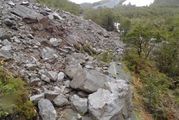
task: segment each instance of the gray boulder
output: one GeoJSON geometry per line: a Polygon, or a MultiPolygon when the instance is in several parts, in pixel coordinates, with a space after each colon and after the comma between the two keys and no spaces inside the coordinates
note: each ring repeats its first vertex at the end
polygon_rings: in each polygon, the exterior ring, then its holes
{"type": "Polygon", "coordinates": [[[116,95],[112,94],[109,90],[102,89],[98,89],[98,91],[88,96],[90,97],[88,97],[89,103],[89,111],[93,116],[96,120],[123,120],[119,118],[117,119],[111,119],[114,117],[120,115],[120,113],[124,105],[124,101],[123,99],[119,100],[119,99],[116,95]]]}
{"type": "Polygon", "coordinates": [[[79,96],[75,95],[73,95],[70,99],[72,103],[72,104],[78,112],[84,115],[87,111],[88,107],[87,109],[88,106],[87,105],[87,99],[85,98],[80,98],[79,96]]]}
{"type": "Polygon", "coordinates": [[[60,95],[59,95],[53,100],[54,104],[58,107],[62,107],[68,104],[68,99],[62,94],[60,95]]]}
{"type": "Polygon", "coordinates": [[[88,99],[89,105],[89,111],[94,118],[98,120],[125,120],[129,118],[130,118],[131,113],[130,112],[131,106],[130,102],[131,104],[130,98],[131,98],[129,90],[129,85],[123,80],[115,80],[117,81],[113,81],[105,83],[105,89],[98,89],[98,91],[94,93],[89,95],[88,99]]]}
{"type": "Polygon", "coordinates": [[[15,8],[11,10],[11,12],[18,16],[19,16],[25,19],[29,19],[32,23],[32,21],[35,22],[37,20],[39,20],[43,18],[43,15],[39,14],[40,13],[35,12],[35,10],[29,8],[22,5],[17,5],[14,7],[15,8]]]}
{"type": "Polygon", "coordinates": [[[38,103],[39,113],[42,119],[43,120],[56,120],[57,116],[56,110],[55,109],[53,105],[49,100],[45,99],[41,99],[38,103]]]}
{"type": "Polygon", "coordinates": [[[112,80],[113,80],[113,79],[95,70],[90,70],[82,69],[84,70],[79,69],[79,71],[78,69],[70,84],[71,87],[75,89],[79,89],[84,91],[87,92],[91,93],[96,91],[100,88],[103,88],[105,84],[105,82],[112,80]]]}

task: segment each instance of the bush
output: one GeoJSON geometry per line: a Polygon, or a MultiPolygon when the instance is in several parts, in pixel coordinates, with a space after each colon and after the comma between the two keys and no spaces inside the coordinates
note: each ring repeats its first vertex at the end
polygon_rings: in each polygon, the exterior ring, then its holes
{"type": "Polygon", "coordinates": [[[36,114],[36,113],[35,109],[33,105],[28,99],[28,90],[26,85],[24,81],[19,78],[17,78],[10,74],[4,71],[2,67],[0,69],[0,118],[4,118],[8,116],[14,115],[18,115],[20,117],[19,119],[23,118],[27,120],[30,119],[32,119],[36,114]]]}

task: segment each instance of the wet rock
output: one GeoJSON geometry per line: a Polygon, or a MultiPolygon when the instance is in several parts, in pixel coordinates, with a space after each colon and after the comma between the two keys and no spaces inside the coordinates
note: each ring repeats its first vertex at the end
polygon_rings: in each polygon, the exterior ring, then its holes
{"type": "Polygon", "coordinates": [[[80,98],[79,96],[75,95],[73,95],[70,99],[72,103],[72,104],[78,112],[84,115],[87,111],[88,107],[87,109],[87,99],[85,98],[80,98]]]}
{"type": "Polygon", "coordinates": [[[68,99],[62,94],[60,95],[58,95],[53,101],[55,105],[55,106],[60,107],[62,107],[68,104],[68,99]]]}
{"type": "Polygon", "coordinates": [[[41,50],[41,56],[43,60],[48,60],[53,59],[58,57],[55,50],[52,49],[48,47],[44,48],[41,50]]]}
{"type": "Polygon", "coordinates": [[[57,116],[56,110],[55,109],[52,103],[47,99],[41,99],[38,103],[39,113],[42,119],[43,120],[56,120],[57,116]]]}
{"type": "Polygon", "coordinates": [[[77,71],[70,84],[71,87],[75,89],[85,90],[83,91],[91,93],[97,91],[97,89],[102,88],[104,87],[105,83],[106,82],[112,80],[113,80],[113,79],[95,70],[87,70],[85,69],[81,70],[82,69],[78,70],[77,71]]]}

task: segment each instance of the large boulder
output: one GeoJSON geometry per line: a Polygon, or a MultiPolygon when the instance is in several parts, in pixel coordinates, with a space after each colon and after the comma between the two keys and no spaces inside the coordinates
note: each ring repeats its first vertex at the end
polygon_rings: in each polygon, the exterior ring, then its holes
{"type": "Polygon", "coordinates": [[[56,120],[57,116],[56,110],[55,109],[52,103],[47,99],[41,99],[38,103],[39,113],[42,119],[43,120],[56,120]]]}
{"type": "Polygon", "coordinates": [[[20,17],[25,18],[23,19],[28,19],[32,22],[37,22],[35,21],[39,20],[43,18],[43,15],[39,14],[40,13],[35,12],[35,10],[29,8],[22,5],[16,5],[14,8],[14,10],[13,8],[11,12],[14,13],[14,14],[19,16],[20,17]]]}
{"type": "Polygon", "coordinates": [[[96,91],[100,88],[103,88],[105,84],[105,82],[113,80],[113,79],[103,74],[98,71],[94,70],[80,69],[78,70],[77,70],[75,75],[73,76],[73,80],[71,81],[70,86],[75,89],[79,89],[84,91],[87,92],[91,93],[96,91]]]}
{"type": "Polygon", "coordinates": [[[98,91],[94,93],[89,95],[88,99],[89,105],[89,111],[92,116],[97,120],[125,120],[129,118],[130,116],[130,106],[131,108],[130,100],[129,87],[127,83],[125,81],[121,80],[117,81],[107,82],[105,86],[105,89],[98,89],[98,91]]]}

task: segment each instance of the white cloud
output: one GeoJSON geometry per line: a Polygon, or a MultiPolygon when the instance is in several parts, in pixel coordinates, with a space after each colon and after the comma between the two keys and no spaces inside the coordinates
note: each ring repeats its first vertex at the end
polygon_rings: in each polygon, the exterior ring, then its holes
{"type": "Polygon", "coordinates": [[[100,0],[69,0],[78,4],[85,3],[93,3],[98,1],[102,1],[100,0]]]}
{"type": "MultiPolygon", "coordinates": [[[[127,4],[131,3],[133,5],[140,6],[144,6],[149,5],[155,0],[127,0],[122,4],[127,4]]],[[[102,1],[100,0],[69,0],[78,4],[85,3],[93,3],[98,1],[102,1]]]]}
{"type": "Polygon", "coordinates": [[[127,5],[127,4],[131,3],[132,5],[141,6],[147,6],[154,2],[154,0],[126,0],[123,4],[127,5]]]}

